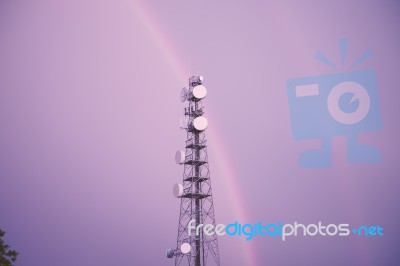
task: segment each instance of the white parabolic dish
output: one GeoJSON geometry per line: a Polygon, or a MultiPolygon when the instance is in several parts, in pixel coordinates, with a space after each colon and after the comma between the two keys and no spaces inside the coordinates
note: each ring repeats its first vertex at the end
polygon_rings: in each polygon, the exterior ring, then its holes
{"type": "Polygon", "coordinates": [[[177,164],[183,164],[185,160],[185,152],[181,150],[178,150],[175,155],[175,160],[177,164]]]}
{"type": "Polygon", "coordinates": [[[174,196],[178,198],[182,196],[183,194],[183,185],[179,183],[175,183],[177,184],[174,184],[173,191],[174,196]]]}
{"type": "Polygon", "coordinates": [[[183,243],[180,248],[181,252],[184,254],[186,254],[190,252],[191,251],[191,247],[189,243],[183,243]]]}
{"type": "Polygon", "coordinates": [[[193,96],[198,99],[203,99],[207,94],[207,90],[205,86],[201,85],[198,85],[193,88],[193,96]]]}
{"type": "Polygon", "coordinates": [[[201,131],[206,129],[208,125],[208,121],[207,118],[203,117],[204,116],[200,116],[196,118],[195,117],[193,124],[194,128],[197,130],[201,131]]]}

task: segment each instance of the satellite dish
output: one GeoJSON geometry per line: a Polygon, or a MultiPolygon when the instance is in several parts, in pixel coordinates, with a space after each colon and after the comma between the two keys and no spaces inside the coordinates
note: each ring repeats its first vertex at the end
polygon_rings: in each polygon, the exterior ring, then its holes
{"type": "Polygon", "coordinates": [[[199,131],[201,131],[207,128],[208,122],[208,121],[205,117],[201,116],[200,116],[196,118],[195,117],[193,124],[194,128],[199,131]]]}
{"type": "Polygon", "coordinates": [[[191,250],[191,245],[188,243],[183,243],[180,248],[180,251],[184,254],[188,254],[191,250]]]}
{"type": "Polygon", "coordinates": [[[181,90],[180,97],[181,102],[185,102],[187,99],[187,90],[185,87],[181,90]]]}
{"type": "Polygon", "coordinates": [[[174,250],[171,248],[170,248],[166,250],[166,254],[167,258],[172,258],[174,255],[174,250]]]}
{"type": "Polygon", "coordinates": [[[201,85],[198,85],[193,88],[193,92],[192,92],[194,97],[197,99],[203,99],[207,94],[207,90],[205,86],[201,85]]]}
{"type": "Polygon", "coordinates": [[[177,164],[183,164],[185,161],[185,152],[181,150],[178,150],[175,155],[175,160],[177,164]]]}
{"type": "Polygon", "coordinates": [[[183,185],[179,183],[175,183],[177,184],[174,184],[173,191],[174,196],[178,198],[182,196],[183,194],[183,185]]]}

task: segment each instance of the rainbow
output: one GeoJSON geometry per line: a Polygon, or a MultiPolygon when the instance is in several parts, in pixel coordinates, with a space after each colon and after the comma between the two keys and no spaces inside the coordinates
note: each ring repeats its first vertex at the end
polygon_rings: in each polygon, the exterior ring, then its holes
{"type": "MultiPolygon", "coordinates": [[[[185,65],[177,52],[174,48],[172,41],[168,39],[164,31],[150,11],[143,2],[136,0],[127,0],[137,18],[141,21],[144,27],[154,40],[166,61],[170,66],[177,81],[181,84],[186,84],[190,73],[184,69],[186,69],[185,65]]],[[[208,137],[214,145],[212,151],[217,162],[211,167],[218,167],[221,169],[218,169],[222,174],[221,178],[225,181],[227,191],[232,203],[235,205],[237,221],[249,221],[244,202],[244,200],[239,198],[240,192],[238,183],[234,172],[234,168],[231,164],[220,134],[219,134],[215,124],[207,130],[208,137]]],[[[245,265],[251,266],[258,265],[256,256],[250,242],[243,242],[243,245],[245,265]]]]}

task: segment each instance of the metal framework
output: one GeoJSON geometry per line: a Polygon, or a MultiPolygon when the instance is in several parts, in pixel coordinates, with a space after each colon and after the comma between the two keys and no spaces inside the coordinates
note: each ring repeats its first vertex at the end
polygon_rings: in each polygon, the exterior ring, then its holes
{"type": "Polygon", "coordinates": [[[177,242],[177,251],[183,243],[189,243],[192,248],[191,252],[187,254],[177,253],[175,257],[175,265],[191,265],[196,266],[215,265],[219,266],[220,262],[217,237],[215,233],[212,235],[205,235],[202,229],[198,236],[195,229],[188,233],[188,225],[191,220],[195,220],[195,226],[202,224],[211,224],[215,226],[215,217],[209,168],[207,150],[207,143],[205,134],[205,130],[199,131],[194,126],[194,120],[204,114],[204,108],[202,100],[192,96],[193,88],[202,84],[202,77],[194,76],[189,79],[188,100],[188,107],[184,108],[184,112],[187,122],[183,128],[187,130],[187,136],[185,148],[185,154],[183,178],[183,195],[179,198],[181,199],[177,242]]]}

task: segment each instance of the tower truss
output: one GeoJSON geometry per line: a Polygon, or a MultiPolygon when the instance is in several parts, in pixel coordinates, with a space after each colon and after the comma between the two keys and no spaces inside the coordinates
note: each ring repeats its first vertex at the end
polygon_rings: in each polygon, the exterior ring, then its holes
{"type": "Polygon", "coordinates": [[[192,76],[189,80],[189,89],[183,88],[181,95],[181,101],[188,101],[188,106],[184,108],[185,119],[181,123],[181,128],[185,129],[187,133],[185,145],[185,150],[178,150],[175,157],[176,162],[184,166],[182,183],[175,184],[174,189],[174,195],[181,200],[180,206],[178,232],[176,248],[167,250],[167,256],[171,257],[175,256],[175,265],[185,265],[196,266],[215,265],[219,266],[220,262],[217,237],[215,233],[209,234],[205,233],[203,227],[198,225],[203,225],[212,224],[214,229],[216,224],[207,151],[207,142],[205,132],[208,123],[206,118],[203,116],[204,112],[203,100],[207,93],[206,89],[202,84],[203,78],[200,76],[192,76]],[[199,230],[195,229],[199,226],[199,230]]]}

